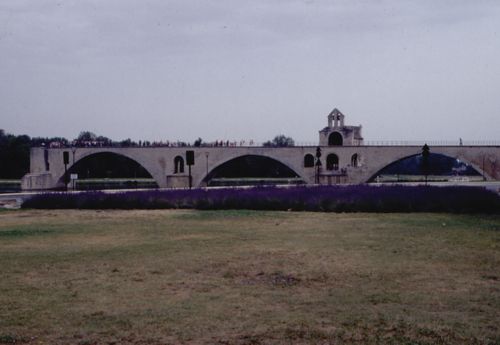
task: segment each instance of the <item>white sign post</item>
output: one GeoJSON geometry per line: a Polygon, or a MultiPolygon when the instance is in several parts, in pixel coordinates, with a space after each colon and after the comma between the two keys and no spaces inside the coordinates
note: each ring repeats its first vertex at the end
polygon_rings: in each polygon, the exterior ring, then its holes
{"type": "Polygon", "coordinates": [[[70,178],[72,185],[72,189],[75,190],[76,180],[78,180],[78,174],[70,174],[70,178]]]}

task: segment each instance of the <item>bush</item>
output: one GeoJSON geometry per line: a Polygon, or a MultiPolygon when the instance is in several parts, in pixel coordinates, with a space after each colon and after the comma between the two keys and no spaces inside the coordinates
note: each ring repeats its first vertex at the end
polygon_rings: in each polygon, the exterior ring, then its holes
{"type": "Polygon", "coordinates": [[[424,186],[379,186],[357,185],[355,186],[321,186],[309,187],[303,186],[287,188],[269,187],[210,189],[134,191],[116,193],[94,192],[72,193],[51,192],[37,195],[23,203],[22,208],[57,209],[197,209],[206,210],[229,209],[273,210],[339,212],[441,212],[464,213],[500,213],[500,195],[480,187],[446,187],[424,186]]]}

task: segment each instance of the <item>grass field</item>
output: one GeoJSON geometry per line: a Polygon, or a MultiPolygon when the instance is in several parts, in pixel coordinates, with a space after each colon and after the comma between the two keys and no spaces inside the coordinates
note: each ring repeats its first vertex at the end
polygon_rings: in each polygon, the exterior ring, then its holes
{"type": "Polygon", "coordinates": [[[500,344],[500,216],[478,216],[435,214],[345,214],[293,212],[225,211],[125,211],[23,210],[19,211],[0,211],[0,343],[61,344],[346,344],[500,344]]]}

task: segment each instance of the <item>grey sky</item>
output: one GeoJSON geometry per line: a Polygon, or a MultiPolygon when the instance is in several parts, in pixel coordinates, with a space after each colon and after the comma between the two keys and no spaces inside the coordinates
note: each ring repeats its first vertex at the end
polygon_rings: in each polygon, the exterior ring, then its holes
{"type": "Polygon", "coordinates": [[[328,0],[204,0],[66,0],[0,0],[0,127],[9,132],[37,136],[62,136],[73,138],[83,129],[117,139],[182,140],[251,139],[263,141],[283,132],[300,141],[317,142],[318,130],[325,126],[327,115],[335,106],[345,113],[349,124],[362,124],[365,139],[499,139],[500,117],[500,1],[428,0],[410,1],[400,0],[346,1],[328,0]]]}

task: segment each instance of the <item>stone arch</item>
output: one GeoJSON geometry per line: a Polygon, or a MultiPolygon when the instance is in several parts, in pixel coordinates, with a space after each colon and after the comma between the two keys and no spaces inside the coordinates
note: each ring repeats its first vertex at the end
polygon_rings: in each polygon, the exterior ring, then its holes
{"type": "Polygon", "coordinates": [[[314,167],[315,164],[314,160],[314,156],[311,154],[306,154],[304,157],[304,168],[309,168],[314,167]]]}
{"type": "Polygon", "coordinates": [[[219,163],[208,172],[201,180],[198,186],[206,186],[209,181],[213,178],[217,176],[216,172],[222,168],[227,166],[241,159],[250,157],[257,158],[269,161],[267,162],[272,162],[278,165],[286,171],[287,171],[296,179],[301,179],[302,183],[306,181],[295,169],[285,162],[281,160],[271,156],[259,154],[242,154],[227,159],[219,163]]]}
{"type": "MultiPolygon", "coordinates": [[[[381,171],[404,160],[421,155],[421,153],[415,153],[417,154],[403,155],[405,156],[396,157],[388,163],[386,162],[373,169],[371,173],[369,173],[368,178],[364,182],[366,183],[374,181],[381,171]]],[[[431,154],[435,154],[440,155],[447,157],[451,159],[458,159],[465,164],[471,167],[479,174],[484,176],[488,179],[491,179],[491,177],[483,171],[480,167],[473,163],[469,160],[464,158],[460,155],[454,157],[449,154],[438,151],[431,151],[431,154]]]]}
{"type": "Polygon", "coordinates": [[[178,155],[174,159],[174,174],[183,173],[184,173],[184,161],[183,157],[178,155]]]}
{"type": "MultiPolygon", "coordinates": [[[[125,154],[119,153],[109,150],[103,150],[101,151],[90,151],[79,155],[77,160],[70,164],[67,169],[68,178],[71,173],[77,169],[85,162],[93,159],[99,157],[106,155],[116,158],[124,159],[135,165],[141,169],[147,177],[155,180],[157,187],[161,184],[157,177],[151,171],[135,158],[125,154]]],[[[64,185],[64,181],[66,176],[64,172],[58,177],[56,185],[57,188],[64,185]]]]}
{"type": "Polygon", "coordinates": [[[335,171],[339,170],[339,158],[336,154],[332,153],[331,153],[327,155],[326,169],[331,171],[335,171]]]}
{"type": "Polygon", "coordinates": [[[359,165],[359,155],[356,153],[351,156],[351,166],[354,167],[358,167],[359,165]]]}
{"type": "Polygon", "coordinates": [[[343,144],[343,137],[341,133],[336,131],[335,131],[331,133],[328,138],[328,145],[331,146],[342,146],[343,144]]]}

